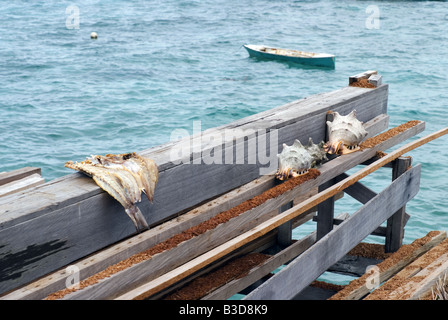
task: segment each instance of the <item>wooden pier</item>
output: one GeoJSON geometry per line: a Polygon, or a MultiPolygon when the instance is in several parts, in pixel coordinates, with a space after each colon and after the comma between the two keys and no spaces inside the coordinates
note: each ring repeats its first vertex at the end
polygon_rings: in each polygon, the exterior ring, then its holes
{"type": "Polygon", "coordinates": [[[152,228],[138,234],[118,203],[102,190],[89,178],[79,173],[74,173],[32,188],[0,197],[0,299],[162,299],[176,296],[184,288],[215,276],[204,292],[194,299],[225,299],[242,292],[245,299],[292,299],[300,297],[321,274],[345,259],[350,251],[371,234],[385,238],[384,252],[391,253],[400,251],[407,219],[406,205],[419,191],[421,166],[403,155],[418,144],[422,145],[431,139],[420,141],[385,154],[390,149],[423,131],[426,123],[416,120],[388,130],[389,118],[387,114],[388,86],[376,72],[369,71],[349,78],[349,86],[330,92],[315,95],[172,142],[139,152],[157,163],[160,172],[153,205],[145,199],[138,205],[152,228]],[[348,115],[355,108],[358,119],[364,122],[369,138],[360,151],[332,158],[303,176],[278,183],[270,167],[284,144],[291,145],[296,138],[305,144],[311,137],[315,143],[326,139],[326,121],[334,111],[348,115]],[[391,184],[378,194],[362,184],[359,180],[383,166],[391,168],[391,184]],[[350,196],[362,203],[361,209],[350,213],[334,213],[334,203],[343,196],[350,196]],[[311,220],[316,221],[316,231],[300,239],[293,239],[292,230],[311,220]],[[229,266],[239,271],[229,278],[220,280],[220,270],[229,266]],[[370,79],[369,87],[353,86],[357,79],[370,79]],[[354,175],[345,174],[352,168],[360,169],[354,175]],[[282,271],[273,273],[280,266],[282,271]]]}

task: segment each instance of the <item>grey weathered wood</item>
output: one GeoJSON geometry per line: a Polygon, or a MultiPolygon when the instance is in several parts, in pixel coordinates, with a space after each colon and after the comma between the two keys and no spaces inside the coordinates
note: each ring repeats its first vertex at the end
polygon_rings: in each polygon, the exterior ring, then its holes
{"type": "MultiPolygon", "coordinates": [[[[383,85],[373,90],[348,87],[304,99],[236,121],[230,124],[208,130],[191,138],[192,152],[188,157],[194,159],[205,156],[219,146],[223,148],[223,157],[232,150],[244,146],[243,155],[233,155],[234,160],[245,163],[217,165],[178,163],[183,157],[173,158],[172,150],[182,145],[180,141],[170,142],[164,145],[141,151],[140,154],[154,159],[159,166],[160,174],[153,205],[144,198],[139,206],[151,226],[175,216],[178,213],[257,178],[264,164],[259,161],[255,164],[249,163],[247,144],[267,138],[268,143],[261,145],[261,153],[270,147],[269,138],[277,133],[279,147],[283,143],[291,144],[298,137],[304,144],[311,136],[315,142],[324,139],[326,111],[332,110],[345,114],[356,108],[359,120],[366,122],[381,114],[386,113],[388,86],[383,85]],[[235,129],[238,133],[217,144],[210,138],[226,129],[235,129]],[[256,133],[244,141],[250,129],[256,133]]],[[[0,197],[0,260],[10,267],[0,270],[0,293],[24,284],[133,234],[135,229],[119,204],[97,186],[90,178],[78,173],[73,173],[40,186],[30,192],[0,197]]]]}
{"type": "Polygon", "coordinates": [[[349,84],[351,84],[359,80],[360,79],[367,79],[371,76],[377,74],[377,71],[373,70],[369,70],[349,77],[349,84]]]}
{"type": "MultiPolygon", "coordinates": [[[[265,222],[259,224],[252,229],[187,262],[178,268],[174,269],[155,279],[145,283],[131,290],[119,297],[119,299],[143,299],[152,295],[178,282],[196,272],[245,245],[271,231],[287,221],[293,219],[306,212],[321,202],[335,195],[342,190],[382,167],[386,164],[411,151],[448,133],[448,126],[431,134],[411,142],[384,156],[365,168],[360,170],[343,181],[334,185],[322,192],[315,195],[306,200],[298,206],[290,209],[279,215],[274,216],[265,222]]],[[[413,196],[413,188],[411,185],[410,190],[405,190],[404,198],[413,196]]],[[[396,191],[388,189],[387,199],[391,198],[390,191],[396,191]]],[[[393,210],[393,205],[382,211],[393,210]]],[[[364,208],[369,205],[372,206],[373,199],[364,208]]],[[[383,204],[377,201],[376,206],[383,204]]],[[[354,227],[360,225],[356,219],[357,223],[354,227]]],[[[357,227],[352,229],[358,231],[357,227]]],[[[367,219],[366,222],[372,222],[367,219]]],[[[394,202],[397,198],[392,199],[394,202]]],[[[371,225],[368,229],[373,228],[371,225]]],[[[397,185],[393,183],[391,186],[397,185]]],[[[379,195],[374,199],[378,199],[379,195]]]]}
{"type": "Polygon", "coordinates": [[[369,83],[370,83],[377,87],[378,86],[382,84],[382,76],[377,74],[372,74],[368,79],[369,83]]]}
{"type": "Polygon", "coordinates": [[[431,286],[440,274],[448,269],[448,241],[445,239],[419,256],[414,255],[414,259],[410,261],[381,286],[370,293],[364,300],[375,300],[381,298],[387,300],[420,299],[421,295],[427,293],[431,288],[431,286]],[[382,295],[386,292],[386,296],[382,295]],[[398,281],[399,286],[396,285],[398,281]]]}
{"type": "MultiPolygon", "coordinates": [[[[403,206],[387,220],[386,236],[385,247],[385,252],[395,252],[401,247],[404,234],[406,208],[407,207],[403,206]]],[[[392,180],[396,179],[408,169],[411,165],[412,161],[412,157],[400,157],[393,162],[392,173],[392,180]]]]}
{"type": "MultiPolygon", "coordinates": [[[[364,204],[371,200],[371,199],[377,195],[377,193],[365,186],[361,183],[360,182],[356,182],[356,183],[349,187],[345,189],[345,193],[349,194],[351,196],[355,199],[364,204]]],[[[348,177],[348,175],[344,173],[335,178],[336,183],[341,181],[348,177]]]]}
{"type": "Polygon", "coordinates": [[[1,185],[0,186],[0,197],[19,192],[29,189],[42,184],[44,183],[44,180],[39,173],[34,173],[32,174],[24,177],[14,181],[1,185]]]}
{"type": "MultiPolygon", "coordinates": [[[[334,196],[330,198],[320,203],[319,203],[318,207],[317,216],[315,220],[317,221],[317,239],[319,240],[332,230],[333,226],[334,214],[334,208],[335,198],[334,196]]],[[[334,184],[332,179],[323,183],[325,184],[320,185],[318,191],[321,192],[330,187],[334,184]]]]}
{"type": "MultiPolygon", "coordinates": [[[[357,182],[349,187],[345,189],[345,192],[363,204],[367,203],[378,194],[366,186],[359,182],[357,182]]],[[[397,229],[398,239],[403,239],[403,229],[410,217],[406,212],[402,213],[399,209],[400,213],[404,215],[399,218],[400,224],[394,224],[397,229]]],[[[372,232],[372,235],[382,236],[391,238],[392,231],[390,225],[388,232],[386,227],[380,226],[372,232]]],[[[338,182],[348,177],[348,175],[344,173],[335,178],[335,181],[338,182]]],[[[401,246],[401,240],[396,244],[401,246]]],[[[389,223],[392,225],[392,221],[389,223]]],[[[388,221],[392,219],[391,217],[388,221]]],[[[386,240],[387,242],[391,240],[386,240]]]]}
{"type": "MultiPolygon", "coordinates": [[[[229,192],[179,216],[178,218],[170,220],[156,227],[107,248],[98,253],[75,262],[74,264],[79,267],[81,281],[92,275],[105,269],[110,265],[116,263],[144,250],[208,219],[223,211],[227,210],[253,197],[274,186],[274,180],[272,176],[263,176],[229,192]]],[[[3,297],[3,298],[12,300],[25,299],[41,299],[52,293],[64,288],[67,275],[63,270],[53,273],[28,285],[18,289],[3,297]]]]}
{"type": "Polygon", "coordinates": [[[1,172],[0,175],[0,186],[14,181],[17,180],[24,178],[33,174],[37,174],[41,175],[41,168],[35,167],[26,167],[18,169],[7,172],[1,172]]]}
{"type": "Polygon", "coordinates": [[[42,184],[45,182],[41,175],[41,169],[37,167],[26,167],[8,172],[4,172],[0,173],[0,198],[11,194],[20,192],[42,184]]]}
{"type": "MultiPolygon", "coordinates": [[[[335,159],[326,163],[320,168],[321,174],[319,177],[306,183],[277,199],[273,200],[276,205],[267,204],[274,208],[279,206],[286,201],[296,198],[301,193],[306,193],[313,189],[325,181],[334,177],[351,168],[359,163],[376,154],[376,150],[386,149],[421,131],[424,127],[424,123],[420,123],[416,128],[409,129],[410,132],[406,131],[377,146],[372,149],[368,149],[335,159]]],[[[255,181],[252,188],[258,188],[251,193],[253,196],[264,189],[259,186],[271,183],[273,187],[272,178],[262,177],[259,181],[255,181]]],[[[222,201],[232,199],[233,197],[226,194],[212,202],[212,206],[215,201],[221,202],[222,201]]],[[[238,203],[234,201],[221,208],[227,209],[238,203]]],[[[239,190],[232,191],[236,196],[245,193],[239,190]]],[[[115,253],[119,246],[124,247],[119,244],[116,248],[112,247],[110,250],[111,253],[115,253]]],[[[194,215],[198,214],[197,210],[193,210],[191,214],[194,215]]],[[[105,260],[103,256],[101,259],[94,259],[98,262],[105,260]]],[[[26,288],[25,294],[29,292],[32,288],[26,288]]],[[[203,207],[208,208],[210,204],[204,204],[203,207]]],[[[43,285],[41,283],[38,289],[42,289],[43,285]]],[[[85,275],[86,273],[83,269],[81,274],[85,275]]],[[[128,250],[134,249],[130,245],[128,250]]],[[[118,258],[125,258],[122,254],[118,258]]],[[[139,238],[143,236],[140,235],[134,238],[139,238]]],[[[92,257],[86,260],[90,262],[92,257]]],[[[102,266],[99,264],[96,270],[102,266]]],[[[206,239],[211,236],[205,235],[206,239]]],[[[216,208],[215,214],[219,212],[216,208]]],[[[233,230],[229,226],[227,229],[233,230]]],[[[55,278],[52,274],[50,278],[55,278]]],[[[202,211],[201,215],[206,213],[202,211]]],[[[83,266],[84,262],[79,264],[83,266]]],[[[152,232],[149,229],[148,233],[152,232]]],[[[151,243],[147,242],[148,246],[151,243]]],[[[367,126],[369,129],[369,122],[367,126]]],[[[257,209],[262,209],[262,207],[257,209]]]]}
{"type": "Polygon", "coordinates": [[[393,214],[397,209],[401,207],[416,195],[419,189],[421,165],[417,165],[392,182],[392,184],[367,203],[338,227],[334,229],[308,250],[247,296],[246,299],[290,299],[302,290],[321,274],[340,259],[358,243],[367,236],[379,225],[393,214]]]}
{"type": "MultiPolygon", "coordinates": [[[[425,242],[415,246],[411,246],[411,250],[406,250],[402,256],[396,257],[393,253],[390,257],[386,258],[384,265],[381,267],[379,275],[379,282],[382,283],[387,281],[401,270],[411,263],[417,258],[446,239],[446,231],[439,232],[425,242]]],[[[359,300],[368,294],[372,290],[366,286],[367,280],[371,275],[370,273],[364,273],[357,282],[356,287],[354,284],[341,290],[333,297],[330,299],[339,300],[359,300]]],[[[421,240],[419,238],[413,242],[421,240]]]]}
{"type": "MultiPolygon", "coordinates": [[[[290,220],[284,224],[279,227],[278,228],[277,241],[280,246],[288,246],[291,244],[292,238],[292,221],[290,220]]],[[[279,213],[281,213],[293,207],[293,201],[291,201],[279,207],[279,213]]]]}
{"type": "MultiPolygon", "coordinates": [[[[316,233],[315,231],[300,239],[284,249],[277,253],[266,261],[265,263],[250,270],[248,274],[242,278],[236,279],[215,290],[203,298],[205,300],[211,300],[226,299],[230,297],[260,279],[267,275],[277,268],[287,263],[311,247],[316,241],[316,233]]],[[[342,214],[337,217],[342,220],[348,218],[348,214],[342,214]]]]}

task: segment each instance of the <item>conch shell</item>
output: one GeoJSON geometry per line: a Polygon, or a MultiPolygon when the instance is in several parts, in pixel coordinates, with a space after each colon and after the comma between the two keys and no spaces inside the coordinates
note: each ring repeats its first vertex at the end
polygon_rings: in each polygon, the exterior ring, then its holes
{"type": "Polygon", "coordinates": [[[356,111],[354,110],[346,116],[341,116],[338,112],[334,112],[334,118],[332,122],[328,121],[326,122],[329,130],[329,141],[324,146],[325,151],[330,154],[345,154],[357,151],[362,140],[366,137],[367,133],[361,121],[356,118],[356,111]]]}
{"type": "Polygon", "coordinates": [[[126,214],[130,217],[138,231],[148,228],[148,225],[141,211],[135,204],[141,201],[141,191],[145,193],[150,202],[152,202],[156,185],[158,181],[158,170],[157,166],[153,160],[143,157],[134,152],[124,154],[93,155],[80,163],[69,161],[65,163],[66,167],[82,172],[91,177],[99,186],[113,197],[124,207],[126,214]]]}
{"type": "Polygon", "coordinates": [[[308,144],[305,148],[310,154],[313,160],[311,166],[311,167],[315,167],[325,161],[328,160],[327,157],[326,153],[323,148],[324,144],[323,140],[318,144],[314,144],[312,139],[310,136],[308,144]]]}
{"type": "Polygon", "coordinates": [[[280,180],[285,180],[292,176],[294,177],[306,173],[310,169],[313,162],[313,159],[309,151],[302,145],[300,141],[296,139],[291,147],[283,143],[283,149],[281,153],[277,155],[279,167],[276,173],[276,178],[280,180]]]}

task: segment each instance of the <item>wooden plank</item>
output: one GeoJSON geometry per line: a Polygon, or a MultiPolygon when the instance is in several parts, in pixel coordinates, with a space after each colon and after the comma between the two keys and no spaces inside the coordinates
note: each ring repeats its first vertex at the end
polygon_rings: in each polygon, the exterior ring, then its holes
{"type": "MultiPolygon", "coordinates": [[[[407,207],[403,206],[387,220],[386,235],[385,248],[385,252],[395,252],[401,247],[404,234],[406,208],[407,207]]],[[[392,180],[394,180],[410,168],[412,161],[412,157],[400,157],[393,162],[392,173],[392,180]]]]}
{"type": "MultiPolygon", "coordinates": [[[[325,125],[324,120],[327,110],[339,111],[345,113],[359,105],[363,108],[358,107],[357,115],[364,123],[386,112],[388,86],[384,85],[374,90],[348,87],[325,94],[320,94],[310,97],[239,120],[227,125],[207,130],[192,136],[188,139],[192,146],[192,153],[189,157],[195,159],[201,159],[196,153],[205,154],[218,145],[221,146],[230,143],[223,152],[230,148],[234,149],[242,143],[241,139],[247,138],[247,133],[255,128],[268,131],[276,129],[280,131],[278,144],[280,148],[282,143],[291,143],[296,138],[307,140],[310,136],[317,142],[324,138],[325,125]],[[235,129],[236,136],[228,135],[221,143],[213,140],[214,135],[221,133],[227,129],[235,129]],[[316,122],[323,125],[316,126],[316,122]]],[[[54,204],[67,206],[78,201],[98,194],[102,192],[94,183],[89,183],[90,179],[83,179],[83,175],[75,173],[48,183],[41,190],[55,195],[51,203],[48,198],[39,196],[27,195],[27,200],[33,201],[22,201],[30,204],[19,209],[12,207],[4,210],[10,212],[10,209],[15,209],[14,219],[18,219],[37,205],[40,214],[54,210],[54,204]],[[65,190],[69,188],[74,190],[68,193],[60,194],[55,190],[65,190]]],[[[161,173],[178,166],[182,167],[187,164],[177,163],[186,156],[176,158],[171,150],[182,147],[184,141],[173,141],[164,145],[141,151],[141,155],[153,158],[159,166],[161,173]]],[[[258,174],[258,166],[254,164],[253,168],[244,167],[244,171],[251,170],[258,174]]],[[[186,166],[184,170],[191,167],[203,170],[202,166],[193,161],[194,166],[186,166]]],[[[171,181],[180,182],[182,176],[171,177],[171,181]]],[[[225,174],[229,173],[222,167],[217,170],[225,174]]],[[[247,164],[247,152],[243,152],[244,159],[247,164]]],[[[170,175],[183,173],[177,170],[170,175]]],[[[2,205],[9,205],[9,201],[4,201],[2,205]]],[[[167,178],[161,177],[160,184],[167,178]]],[[[230,179],[221,179],[225,182],[230,179]]],[[[155,213],[153,208],[150,213],[155,213]]],[[[1,223],[7,223],[3,219],[1,223]]],[[[207,196],[203,200],[211,196],[207,196]]]]}
{"type": "Polygon", "coordinates": [[[292,195],[284,195],[267,202],[255,208],[237,216],[207,232],[183,242],[171,249],[160,253],[147,260],[126,269],[117,274],[114,274],[98,283],[77,291],[64,297],[64,299],[111,299],[124,292],[140,284],[155,278],[161,276],[169,270],[179,267],[184,263],[217,246],[254,227],[259,223],[265,221],[271,217],[277,215],[276,210],[284,201],[284,197],[292,195]]]}
{"type": "Polygon", "coordinates": [[[429,265],[414,275],[408,281],[404,286],[399,289],[403,289],[403,291],[397,289],[397,293],[392,293],[392,298],[395,300],[416,300],[420,299],[424,295],[430,294],[432,288],[440,277],[443,276],[448,269],[448,253],[444,253],[429,265]]]}
{"type": "MultiPolygon", "coordinates": [[[[251,284],[259,280],[277,268],[293,259],[311,247],[316,241],[316,233],[315,231],[298,240],[283,250],[277,253],[261,265],[254,268],[244,277],[234,280],[219,288],[218,288],[203,298],[205,300],[219,300],[226,299],[237,293],[247,287],[251,284]]],[[[338,216],[338,219],[344,220],[348,218],[349,215],[344,213],[338,216]]]]}
{"type": "MultiPolygon", "coordinates": [[[[278,245],[283,246],[285,247],[290,245],[292,240],[292,220],[288,221],[284,224],[278,227],[277,239],[278,245]]],[[[293,207],[293,201],[289,201],[289,202],[285,204],[280,207],[278,212],[281,213],[293,207]]]]}
{"type": "MultiPolygon", "coordinates": [[[[228,254],[234,250],[269,232],[285,222],[299,215],[315,205],[324,200],[334,195],[334,192],[343,189],[343,184],[340,183],[309,199],[300,205],[292,208],[286,211],[281,215],[277,215],[263,223],[223,244],[192,260],[182,266],[164,274],[164,275],[136,288],[121,296],[121,298],[126,298],[141,299],[151,295],[160,290],[199,270],[214,261],[228,254]]],[[[421,168],[418,166],[409,171],[415,174],[421,168]]],[[[418,188],[419,176],[415,177],[413,174],[414,182],[418,188]]],[[[410,197],[415,191],[407,194],[405,195],[410,197]]],[[[400,181],[404,179],[400,178],[395,181],[400,181]]],[[[408,177],[408,173],[402,177],[408,177]]],[[[344,181],[349,184],[352,181],[344,181]]]]}
{"type": "Polygon", "coordinates": [[[40,174],[36,173],[29,175],[2,185],[0,185],[0,197],[15,193],[26,190],[44,183],[44,179],[42,178],[40,174]]]}
{"type": "Polygon", "coordinates": [[[368,79],[369,83],[370,83],[377,87],[378,86],[382,84],[382,76],[377,74],[372,74],[368,79]]]}
{"type": "MultiPolygon", "coordinates": [[[[189,140],[193,150],[187,157],[193,159],[193,163],[179,163],[185,156],[173,157],[172,150],[183,146],[182,142],[176,141],[140,152],[140,154],[153,158],[159,166],[160,174],[153,205],[145,199],[138,205],[151,226],[158,224],[204,201],[256,179],[260,174],[260,169],[269,166],[259,159],[253,164],[249,162],[248,144],[261,144],[261,154],[270,148],[270,137],[280,146],[284,143],[291,143],[296,137],[306,142],[310,136],[316,141],[323,139],[325,132],[324,120],[327,111],[334,110],[345,114],[357,107],[357,116],[365,123],[386,111],[388,86],[384,85],[373,90],[347,87],[333,92],[314,96],[240,120],[230,124],[202,132],[189,140]],[[223,157],[242,146],[243,154],[233,154],[234,164],[208,165],[202,161],[218,146],[223,149],[223,157]],[[216,143],[212,138],[226,129],[233,130],[236,134],[216,143]],[[250,129],[256,133],[245,140],[250,129]],[[194,163],[198,157],[203,164],[194,163]],[[244,165],[238,163],[242,158],[244,165]],[[268,141],[263,145],[263,138],[268,141]],[[278,140],[273,139],[276,133],[278,140]]],[[[0,238],[5,240],[0,249],[0,259],[8,258],[15,266],[13,275],[0,272],[0,292],[11,290],[103,248],[135,234],[135,229],[119,204],[103,191],[90,179],[77,172],[60,179],[56,179],[36,188],[33,192],[7,196],[0,198],[0,238]],[[31,246],[37,250],[25,250],[31,246]]],[[[277,162],[275,150],[269,153],[277,162]]]]}
{"type": "Polygon", "coordinates": [[[410,263],[403,268],[380,287],[367,296],[365,300],[374,300],[378,299],[389,300],[396,300],[417,299],[422,295],[428,292],[437,279],[448,267],[448,240],[445,239],[410,263]]]}
{"type": "MultiPolygon", "coordinates": [[[[253,229],[225,243],[194,259],[182,266],[165,274],[165,275],[147,283],[133,290],[125,296],[129,297],[142,298],[152,295],[159,290],[164,288],[195,272],[215,260],[227,254],[245,244],[272,230],[285,222],[294,218],[321,202],[333,196],[340,191],[353,184],[369,174],[383,166],[387,163],[394,160],[405,153],[448,133],[448,128],[446,128],[410,143],[394,151],[354,174],[347,179],[304,201],[297,209],[295,207],[262,223],[253,229]]],[[[396,195],[401,195],[401,197],[391,197],[391,192],[383,192],[382,196],[389,200],[391,205],[387,209],[392,210],[394,204],[401,202],[401,206],[408,201],[417,193],[420,179],[420,166],[417,166],[402,175],[413,182],[405,193],[398,194],[403,185],[399,185],[400,189],[396,187],[396,181],[401,181],[404,179],[400,178],[393,182],[387,190],[397,192],[396,195]],[[410,172],[413,174],[410,178],[410,172]]],[[[373,200],[368,203],[373,207],[372,202],[376,205],[382,202],[373,200]]],[[[383,221],[387,218],[386,218],[373,227],[370,233],[383,221]]],[[[353,224],[358,222],[355,218],[353,224]]],[[[375,199],[382,198],[378,195],[375,199]]],[[[373,215],[372,219],[378,218],[373,215]]],[[[356,154],[354,153],[345,156],[356,154]]]]}
{"type": "MultiPolygon", "coordinates": [[[[422,239],[418,239],[408,246],[404,246],[387,258],[377,266],[379,270],[379,282],[382,283],[387,281],[401,270],[411,263],[417,258],[427,252],[432,248],[436,246],[446,239],[446,231],[442,232],[433,232],[422,239]]],[[[359,300],[368,294],[372,289],[367,287],[366,284],[371,274],[366,272],[364,275],[359,278],[354,280],[346,287],[333,296],[330,300],[359,300]]]]}
{"type": "MultiPolygon", "coordinates": [[[[142,262],[141,265],[130,268],[108,278],[100,283],[76,292],[68,296],[67,299],[80,299],[93,298],[104,299],[112,297],[119,292],[111,292],[111,288],[116,287],[120,287],[123,291],[129,286],[135,285],[142,281],[148,281],[148,279],[158,276],[160,272],[168,270],[185,261],[194,257],[200,253],[205,251],[233,236],[235,232],[238,234],[251,226],[248,222],[255,221],[259,222],[269,217],[268,215],[275,208],[277,208],[286,201],[290,201],[296,197],[301,193],[311,189],[324,181],[328,175],[334,176],[340,172],[341,168],[333,167],[330,162],[321,166],[321,176],[304,184],[297,188],[289,191],[276,198],[269,200],[263,204],[232,220],[221,226],[209,231],[205,234],[192,239],[167,252],[163,253],[149,261],[142,262]],[[194,248],[194,250],[185,250],[185,247],[194,248]],[[151,275],[143,270],[151,270],[151,275]]],[[[356,165],[357,161],[351,161],[352,165],[356,165]]],[[[362,162],[362,157],[360,152],[361,160],[362,162]]]]}
{"type": "MultiPolygon", "coordinates": [[[[73,264],[79,267],[80,275],[82,280],[104,269],[109,266],[129,257],[169,238],[212,217],[221,212],[229,209],[253,197],[274,186],[274,178],[271,176],[263,176],[249,183],[244,185],[198,207],[191,210],[175,219],[166,222],[149,230],[114,245],[109,248],[103,250],[99,253],[77,261],[73,264]]],[[[16,290],[2,298],[7,299],[16,300],[21,299],[41,299],[54,292],[64,288],[67,275],[63,269],[16,290]]]]}
{"type": "Polygon", "coordinates": [[[370,70],[363,72],[349,77],[349,84],[351,84],[359,80],[360,79],[367,79],[371,76],[377,74],[377,71],[375,70],[370,70]]]}
{"type": "Polygon", "coordinates": [[[419,188],[420,166],[416,166],[396,180],[388,187],[351,216],[336,229],[331,231],[311,248],[293,261],[274,276],[248,295],[245,299],[291,299],[331,266],[338,261],[358,243],[367,236],[396,210],[416,195],[419,188]]]}
{"type": "MultiPolygon", "coordinates": [[[[290,194],[275,200],[276,204],[272,207],[278,206],[285,201],[290,200],[302,193],[306,193],[316,187],[327,179],[331,179],[333,177],[363,161],[368,157],[373,155],[376,153],[376,149],[368,149],[361,152],[355,153],[342,157],[346,161],[336,161],[337,159],[328,162],[321,167],[321,174],[317,179],[303,185],[298,190],[290,191],[290,194]],[[350,164],[348,168],[346,164],[350,164]]],[[[379,148],[387,147],[397,143],[409,135],[405,131],[403,133],[394,137],[380,145],[376,146],[379,148]]],[[[108,252],[115,253],[115,249],[121,250],[119,247],[124,247],[120,244],[115,248],[110,248],[112,249],[108,252]]],[[[424,123],[423,122],[419,125],[421,131],[424,127],[424,123]]],[[[104,256],[100,259],[95,259],[98,264],[103,258],[105,261],[104,256]]],[[[256,181],[253,186],[260,185],[260,181],[256,181]]],[[[39,283],[39,289],[42,291],[43,285],[39,283]]],[[[240,194],[240,190],[236,190],[234,194],[240,194]]],[[[228,195],[223,195],[222,199],[228,198],[228,195]]],[[[132,247],[126,244],[126,248],[132,249],[132,247]]],[[[86,271],[82,270],[82,274],[86,275],[86,271]]],[[[26,292],[30,292],[30,288],[26,288],[26,292]]],[[[271,185],[272,187],[274,181],[270,180],[271,185]]],[[[205,208],[211,204],[204,204],[205,208]]],[[[267,179],[265,176],[259,179],[267,179]]],[[[215,214],[220,211],[214,210],[215,214]]],[[[138,238],[142,237],[144,235],[139,235],[138,238]]],[[[410,130],[417,133],[419,131],[410,130]]],[[[257,189],[259,193],[262,189],[257,189]]],[[[197,210],[193,210],[193,215],[195,212],[197,210]]],[[[84,263],[78,265],[84,266],[84,263]]],[[[226,209],[231,208],[227,206],[226,209]]],[[[62,283],[63,284],[63,279],[61,279],[62,283]]],[[[265,181],[264,183],[270,183],[265,181]]],[[[55,277],[51,276],[49,277],[53,278],[55,277]]],[[[120,257],[123,258],[122,254],[120,257]]]]}
{"type": "Polygon", "coordinates": [[[0,186],[11,182],[17,180],[24,178],[33,174],[37,174],[41,175],[41,168],[35,167],[26,167],[22,168],[7,172],[1,172],[0,175],[0,186]]]}
{"type": "MultiPolygon", "coordinates": [[[[343,248],[344,252],[336,254],[337,250],[332,252],[326,251],[332,255],[324,255],[320,252],[311,255],[315,259],[322,255],[326,262],[332,262],[330,265],[338,260],[360,241],[373,231],[374,229],[390,216],[388,210],[396,210],[392,204],[396,205],[398,200],[402,201],[400,207],[412,198],[411,193],[417,194],[420,175],[420,170],[416,176],[409,179],[417,181],[408,186],[409,190],[404,194],[402,189],[396,187],[396,181],[402,180],[401,177],[396,180],[387,188],[390,192],[383,192],[374,198],[382,200],[380,201],[373,199],[358,211],[357,215],[354,214],[345,224],[349,226],[351,230],[364,230],[361,236],[356,237],[354,236],[348,239],[344,238],[344,235],[340,235],[341,228],[331,232],[319,242],[316,246],[332,245],[328,241],[328,237],[337,237],[331,243],[339,245],[340,241],[350,241],[350,246],[354,240],[356,242],[347,250],[345,250],[349,247],[337,246],[335,250],[343,248]],[[361,226],[357,226],[358,220],[353,217],[364,216],[358,212],[372,212],[367,209],[373,207],[376,211],[376,206],[380,206],[385,199],[388,200],[387,210],[378,211],[378,216],[372,214],[364,218],[367,222],[370,219],[374,219],[371,224],[366,223],[368,229],[362,229],[361,226]],[[385,215],[385,219],[381,220],[385,215]],[[338,236],[330,236],[335,234],[338,236]],[[327,241],[323,241],[326,237],[327,241]]],[[[308,269],[303,265],[306,258],[301,257],[301,259],[291,264],[276,275],[275,283],[291,284],[295,284],[294,292],[287,292],[285,288],[274,290],[268,287],[272,279],[249,295],[249,298],[254,299],[266,298],[270,299],[276,298],[291,297],[306,286],[320,274],[315,275],[318,271],[322,272],[330,266],[326,265],[324,269],[320,268],[312,269],[312,273],[303,274],[303,270],[308,269]],[[298,277],[301,282],[299,287],[297,281],[297,275],[293,272],[300,272],[304,277],[298,277]],[[300,267],[293,267],[296,265],[300,267]]],[[[440,137],[448,133],[448,127],[407,144],[392,152],[363,169],[354,174],[347,179],[329,188],[319,198],[320,202],[334,195],[335,192],[344,189],[349,185],[351,185],[367,175],[381,167],[385,164],[422,145],[440,137]]],[[[414,172],[419,166],[413,168],[401,176],[409,177],[409,172],[414,172]]],[[[400,185],[401,188],[405,186],[400,185]]]]}
{"type": "Polygon", "coordinates": [[[441,257],[423,272],[419,273],[419,276],[424,277],[424,280],[420,281],[417,285],[413,286],[402,298],[408,300],[419,300],[424,297],[431,294],[431,289],[435,286],[437,281],[448,273],[448,254],[446,254],[441,257]]]}
{"type": "MultiPolygon", "coordinates": [[[[333,229],[334,213],[334,208],[335,198],[334,196],[318,204],[318,209],[316,218],[317,224],[317,240],[319,240],[323,237],[329,232],[333,229]]],[[[319,192],[323,192],[326,189],[330,187],[334,184],[333,179],[331,179],[319,186],[319,192]]]]}

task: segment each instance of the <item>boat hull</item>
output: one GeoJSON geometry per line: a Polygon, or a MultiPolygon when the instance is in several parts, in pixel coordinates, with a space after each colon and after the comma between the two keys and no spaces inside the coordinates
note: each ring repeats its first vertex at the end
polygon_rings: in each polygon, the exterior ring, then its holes
{"type": "Polygon", "coordinates": [[[244,47],[248,52],[250,57],[273,60],[285,61],[290,62],[306,65],[320,67],[331,68],[335,68],[335,56],[331,55],[326,55],[321,57],[319,56],[302,57],[285,55],[266,52],[261,51],[251,47],[245,44],[244,47]]]}

